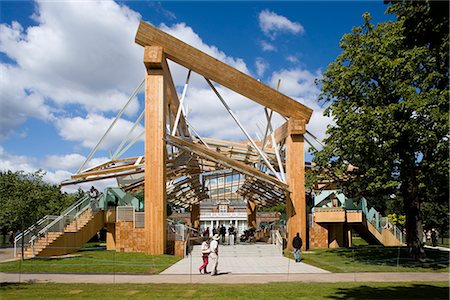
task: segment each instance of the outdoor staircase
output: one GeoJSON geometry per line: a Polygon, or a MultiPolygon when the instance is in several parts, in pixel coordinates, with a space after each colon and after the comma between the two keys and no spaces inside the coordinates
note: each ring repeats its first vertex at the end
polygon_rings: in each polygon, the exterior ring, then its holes
{"type": "Polygon", "coordinates": [[[21,252],[22,242],[24,246],[23,256],[27,258],[38,256],[42,257],[67,254],[77,251],[87,242],[100,230],[104,227],[104,210],[98,209],[100,201],[103,201],[103,194],[93,201],[86,195],[68,208],[59,216],[46,216],[28,229],[24,233],[17,236],[15,240],[15,256],[19,256],[21,252]],[[94,203],[95,210],[91,207],[94,203]]]}
{"type": "Polygon", "coordinates": [[[103,222],[100,222],[100,226],[93,226],[94,230],[87,230],[92,233],[87,235],[83,234],[89,226],[95,222],[95,216],[98,214],[102,214],[102,211],[98,211],[94,214],[90,208],[84,211],[81,215],[72,221],[65,227],[63,232],[49,232],[35,240],[32,245],[31,245],[24,250],[24,257],[44,256],[48,256],[66,254],[76,251],[84,244],[92,238],[103,226],[103,222]],[[68,238],[72,243],[67,243],[68,238]],[[82,235],[81,237],[77,235],[82,235]]]}

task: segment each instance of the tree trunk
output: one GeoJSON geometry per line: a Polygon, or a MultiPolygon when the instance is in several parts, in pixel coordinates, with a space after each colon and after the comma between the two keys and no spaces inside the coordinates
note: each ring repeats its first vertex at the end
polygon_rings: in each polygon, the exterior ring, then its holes
{"type": "Polygon", "coordinates": [[[415,166],[415,158],[413,154],[404,153],[400,153],[400,157],[402,161],[401,174],[401,191],[404,201],[404,207],[406,214],[406,239],[410,257],[417,259],[421,259],[425,257],[424,247],[422,242],[423,232],[422,219],[420,209],[420,205],[418,185],[415,166]]]}

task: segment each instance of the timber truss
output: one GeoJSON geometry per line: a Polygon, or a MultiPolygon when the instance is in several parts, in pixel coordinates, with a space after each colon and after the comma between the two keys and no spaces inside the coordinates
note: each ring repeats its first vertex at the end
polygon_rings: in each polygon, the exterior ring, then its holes
{"type": "MultiPolygon", "coordinates": [[[[62,184],[72,184],[109,178],[117,178],[120,187],[127,191],[134,192],[144,190],[146,216],[145,223],[158,228],[159,222],[165,222],[165,203],[172,203],[178,206],[191,207],[198,205],[200,201],[209,198],[202,177],[225,170],[229,172],[240,173],[245,179],[236,192],[253,205],[270,206],[288,202],[289,217],[297,216],[298,221],[292,220],[294,230],[298,232],[301,226],[306,227],[306,208],[304,202],[304,151],[303,140],[307,124],[312,114],[311,109],[251,77],[142,21],[136,36],[136,43],[144,47],[144,63],[147,71],[146,78],[139,86],[106,132],[106,136],[130,103],[145,85],[145,107],[132,129],[112,155],[111,160],[91,168],[85,168],[87,161],[91,159],[105,137],[103,137],[89,155],[86,161],[72,178],[62,184]],[[206,81],[242,132],[247,142],[241,143],[202,138],[191,125],[184,110],[184,102],[192,71],[204,77],[206,81]],[[223,86],[263,106],[267,122],[262,138],[258,140],[251,137],[217,89],[217,85],[223,86]],[[178,97],[168,64],[168,59],[189,70],[181,97],[178,97]],[[126,158],[121,158],[130,147],[144,137],[145,142],[145,153],[141,156],[126,158]],[[272,128],[272,117],[274,112],[279,114],[287,121],[277,129],[272,128]],[[145,119],[145,129],[138,134],[132,132],[145,119]]],[[[149,232],[148,239],[157,244],[164,238],[149,232]]],[[[148,253],[161,253],[160,248],[152,245],[148,253]]]]}

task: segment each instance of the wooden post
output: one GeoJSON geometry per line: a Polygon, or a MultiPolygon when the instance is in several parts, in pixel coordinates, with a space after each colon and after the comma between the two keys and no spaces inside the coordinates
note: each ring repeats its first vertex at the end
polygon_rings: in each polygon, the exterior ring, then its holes
{"type": "Polygon", "coordinates": [[[257,225],[256,218],[256,204],[254,201],[247,199],[247,224],[248,228],[253,227],[254,229],[258,228],[255,226],[257,225]]]}
{"type": "Polygon", "coordinates": [[[287,199],[286,217],[287,219],[287,245],[289,250],[293,250],[292,241],[296,234],[299,233],[303,241],[302,250],[306,250],[308,236],[307,233],[307,217],[306,208],[305,185],[305,169],[304,146],[305,120],[295,120],[289,119],[289,131],[286,138],[286,168],[287,182],[289,186],[290,195],[287,199]]]}
{"type": "Polygon", "coordinates": [[[197,204],[193,204],[191,207],[191,223],[193,228],[198,229],[199,229],[200,225],[200,205],[198,202],[197,204]]]}
{"type": "Polygon", "coordinates": [[[147,46],[144,52],[144,63],[147,70],[145,92],[145,187],[144,191],[145,227],[145,233],[147,245],[146,250],[146,254],[164,254],[166,247],[166,144],[164,140],[165,136],[165,86],[162,65],[164,58],[162,47],[154,46],[147,46]]]}

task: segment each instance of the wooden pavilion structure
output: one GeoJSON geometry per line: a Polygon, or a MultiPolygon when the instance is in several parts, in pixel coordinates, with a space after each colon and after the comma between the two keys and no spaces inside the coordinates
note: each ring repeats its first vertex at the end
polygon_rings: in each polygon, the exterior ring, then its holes
{"type": "Polygon", "coordinates": [[[306,240],[307,236],[307,221],[305,187],[304,134],[312,113],[311,109],[230,66],[146,23],[141,21],[135,39],[136,43],[144,48],[143,61],[146,69],[145,84],[145,151],[144,156],[112,160],[92,168],[81,170],[73,176],[70,183],[74,183],[115,177],[126,178],[138,175],[138,179],[129,181],[121,187],[127,191],[144,190],[144,225],[145,253],[150,254],[164,254],[166,247],[166,204],[171,203],[190,208],[193,227],[199,224],[199,202],[208,197],[200,179],[201,175],[218,169],[230,169],[245,176],[245,181],[238,191],[248,202],[248,224],[256,227],[256,207],[276,205],[281,202],[287,202],[287,238],[289,242],[298,231],[306,240]],[[191,134],[188,120],[184,117],[182,104],[185,92],[179,99],[168,65],[168,59],[202,76],[203,76],[244,133],[249,137],[244,128],[214,86],[221,85],[265,107],[268,124],[264,141],[258,145],[250,137],[247,144],[210,140],[206,141],[197,135],[191,134]],[[286,122],[277,129],[272,129],[270,122],[273,111],[285,118],[286,122]],[[271,137],[271,148],[266,145],[271,137]]]}

